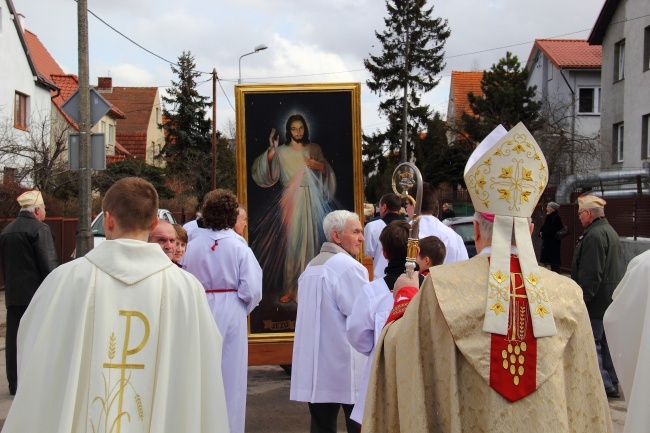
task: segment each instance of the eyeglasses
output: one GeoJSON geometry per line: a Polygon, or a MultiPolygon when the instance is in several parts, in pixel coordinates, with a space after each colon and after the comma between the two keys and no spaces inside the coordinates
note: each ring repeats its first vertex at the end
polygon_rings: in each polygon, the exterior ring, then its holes
{"type": "Polygon", "coordinates": [[[585,210],[579,211],[577,215],[578,215],[579,218],[582,214],[583,213],[589,211],[586,209],[585,210]]]}

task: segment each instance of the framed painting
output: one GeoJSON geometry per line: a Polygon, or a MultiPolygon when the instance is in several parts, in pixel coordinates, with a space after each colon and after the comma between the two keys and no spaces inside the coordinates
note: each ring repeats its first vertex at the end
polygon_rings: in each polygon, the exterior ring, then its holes
{"type": "Polygon", "coordinates": [[[323,217],[332,210],[345,209],[363,215],[360,106],[360,83],[339,84],[263,85],[236,85],[237,140],[237,187],[239,199],[248,212],[247,239],[264,272],[263,298],[259,306],[249,316],[249,343],[267,343],[292,342],[296,319],[298,278],[310,260],[318,254],[325,239],[322,224],[323,217]]]}

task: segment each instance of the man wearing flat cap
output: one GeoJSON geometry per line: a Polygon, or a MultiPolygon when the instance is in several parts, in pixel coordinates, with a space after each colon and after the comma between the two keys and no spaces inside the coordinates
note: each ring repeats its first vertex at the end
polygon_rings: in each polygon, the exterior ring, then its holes
{"type": "Polygon", "coordinates": [[[620,239],[605,217],[604,209],[606,202],[601,198],[591,194],[584,194],[578,198],[578,214],[580,222],[585,229],[584,234],[580,237],[574,252],[572,263],[571,277],[582,288],[584,300],[588,311],[596,346],[600,371],[606,391],[608,397],[615,398],[621,397],[618,390],[618,379],[611,359],[603,326],[603,317],[607,308],[612,303],[612,295],[625,273],[625,264],[620,239]]]}
{"type": "MultiPolygon", "coordinates": [[[[387,324],[377,345],[370,377],[363,422],[363,433],[392,432],[554,432],[612,432],[610,412],[600,376],[587,313],[580,288],[572,280],[538,266],[530,235],[533,228],[529,219],[548,181],[547,164],[539,147],[526,128],[521,123],[508,132],[501,125],[477,147],[467,163],[464,178],[475,209],[474,234],[478,255],[470,259],[431,268],[417,295],[413,296],[402,317],[387,324]]],[[[402,275],[393,287],[397,305],[415,289],[417,280],[415,272],[412,278],[402,275]]]]}
{"type": "Polygon", "coordinates": [[[48,225],[43,223],[46,213],[42,193],[34,190],[21,194],[17,199],[21,209],[16,219],[5,227],[0,236],[0,276],[5,287],[7,313],[6,356],[6,371],[10,392],[13,396],[16,392],[17,382],[16,340],[20,321],[37,289],[45,278],[58,264],[58,259],[55,247],[53,235],[48,225]]]}

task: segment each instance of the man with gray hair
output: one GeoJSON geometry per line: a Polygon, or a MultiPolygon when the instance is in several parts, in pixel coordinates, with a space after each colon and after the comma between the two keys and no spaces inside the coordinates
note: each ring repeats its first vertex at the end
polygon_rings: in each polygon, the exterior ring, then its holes
{"type": "Polygon", "coordinates": [[[58,266],[58,260],[52,232],[48,225],[43,222],[46,215],[42,192],[34,190],[21,194],[17,199],[21,209],[16,219],[5,227],[0,236],[0,276],[5,288],[7,313],[6,356],[6,370],[10,394],[15,396],[17,384],[17,353],[16,340],[20,321],[38,288],[47,275],[58,266]]]}
{"type": "Polygon", "coordinates": [[[362,226],[358,215],[343,209],[327,214],[323,221],[323,229],[327,240],[322,246],[319,254],[307,266],[298,281],[298,308],[294,342],[290,400],[308,402],[311,415],[311,433],[336,432],[336,425],[339,408],[343,405],[348,433],[361,431],[359,425],[349,418],[353,408],[366,357],[354,350],[348,341],[346,333],[346,319],[350,315],[355,299],[368,279],[368,271],[353,257],[358,254],[364,239],[362,226]]]}
{"type": "Polygon", "coordinates": [[[620,238],[605,218],[604,207],[606,203],[604,199],[591,194],[583,194],[578,199],[578,217],[585,230],[575,249],[572,262],[571,277],[582,288],[584,301],[589,315],[594,338],[600,371],[607,396],[611,398],[621,397],[618,388],[618,378],[611,358],[603,325],[603,318],[606,310],[612,302],[612,295],[625,273],[625,266],[620,238]]]}

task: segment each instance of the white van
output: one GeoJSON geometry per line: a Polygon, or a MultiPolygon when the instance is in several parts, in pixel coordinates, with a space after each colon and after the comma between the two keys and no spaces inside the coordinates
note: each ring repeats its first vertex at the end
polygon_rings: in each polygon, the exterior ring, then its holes
{"type": "MultiPolygon", "coordinates": [[[[103,227],[103,212],[100,212],[95,219],[91,222],[91,231],[94,237],[94,247],[95,247],[106,239],[103,227]]],[[[158,218],[169,222],[173,224],[176,222],[170,211],[166,209],[158,209],[158,218]]]]}

